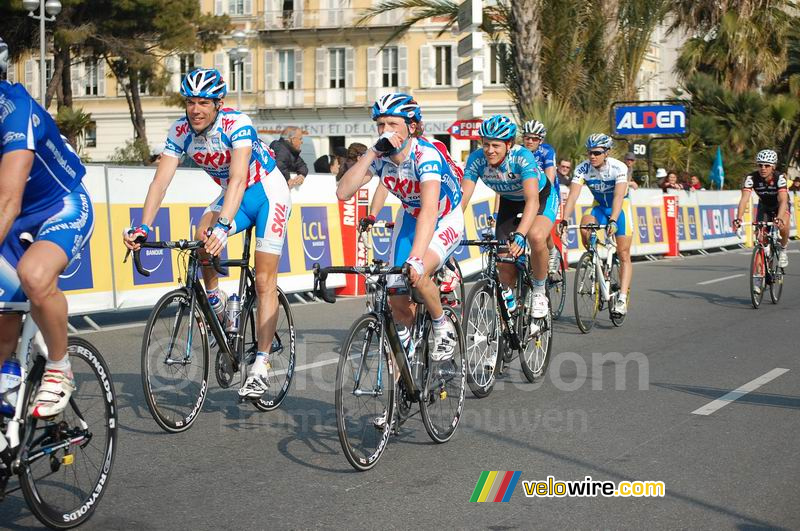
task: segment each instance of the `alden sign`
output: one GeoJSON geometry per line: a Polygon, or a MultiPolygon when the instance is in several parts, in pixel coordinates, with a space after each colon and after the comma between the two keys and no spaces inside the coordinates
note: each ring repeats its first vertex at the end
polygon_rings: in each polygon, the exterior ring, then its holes
{"type": "Polygon", "coordinates": [[[641,105],[617,106],[614,110],[614,135],[635,135],[639,136],[650,135],[685,135],[688,131],[688,106],[680,104],[656,104],[652,105],[641,105]]]}

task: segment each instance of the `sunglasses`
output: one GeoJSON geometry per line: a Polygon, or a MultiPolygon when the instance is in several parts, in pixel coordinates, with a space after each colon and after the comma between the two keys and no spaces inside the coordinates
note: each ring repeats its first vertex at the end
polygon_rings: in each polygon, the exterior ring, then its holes
{"type": "Polygon", "coordinates": [[[524,140],[537,141],[541,141],[543,140],[542,137],[536,136],[526,135],[522,137],[524,140]]]}
{"type": "Polygon", "coordinates": [[[764,168],[773,167],[771,166],[773,165],[769,164],[760,163],[756,165],[760,168],[764,168]]]}
{"type": "Polygon", "coordinates": [[[602,151],[588,151],[588,154],[591,156],[600,156],[606,153],[606,151],[604,150],[602,151]]]}

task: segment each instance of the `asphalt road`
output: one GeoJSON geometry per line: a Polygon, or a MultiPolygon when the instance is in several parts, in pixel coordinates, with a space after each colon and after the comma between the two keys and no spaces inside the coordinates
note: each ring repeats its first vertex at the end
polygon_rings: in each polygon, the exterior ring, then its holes
{"type": "MultiPolygon", "coordinates": [[[[135,326],[85,335],[102,350],[113,371],[120,408],[119,447],[109,487],[87,529],[238,529],[419,527],[512,529],[517,528],[800,528],[799,480],[800,400],[800,255],[793,253],[781,304],[765,302],[757,312],[749,304],[746,250],[739,250],[707,256],[636,264],[630,314],[622,328],[613,328],[606,315],[589,335],[580,334],[573,320],[571,301],[555,329],[554,358],[542,384],[528,385],[516,362],[491,395],[480,401],[469,396],[458,434],[445,446],[431,443],[417,415],[408,421],[401,435],[392,439],[376,469],[356,474],[345,460],[337,438],[333,405],[334,363],[318,363],[334,359],[345,332],[364,307],[362,300],[340,300],[335,307],[318,304],[292,306],[299,333],[298,368],[291,394],[279,410],[266,414],[236,402],[235,391],[212,387],[201,416],[187,433],[172,435],[161,432],[151,418],[141,393],[139,352],[143,327],[135,326]],[[468,503],[482,470],[521,470],[521,480],[582,480],[663,480],[667,495],[653,498],[527,498],[520,480],[509,503],[468,503]],[[778,367],[789,371],[706,416],[692,412],[778,367]]],[[[17,492],[0,505],[0,527],[19,529],[39,526],[17,492]]]]}

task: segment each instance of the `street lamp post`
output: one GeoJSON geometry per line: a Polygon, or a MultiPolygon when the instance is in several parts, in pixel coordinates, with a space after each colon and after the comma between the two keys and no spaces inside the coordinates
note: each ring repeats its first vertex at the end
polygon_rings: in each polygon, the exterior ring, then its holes
{"type": "Polygon", "coordinates": [[[46,91],[46,72],[45,49],[45,22],[52,22],[62,9],[61,3],[57,0],[23,0],[23,8],[29,11],[28,16],[36,20],[40,20],[40,101],[42,106],[45,107],[46,91]],[[35,15],[34,12],[38,7],[39,15],[35,15]]]}
{"type": "Polygon", "coordinates": [[[247,37],[244,31],[240,30],[236,30],[231,36],[236,45],[227,52],[234,64],[234,75],[236,75],[236,69],[238,69],[238,75],[236,79],[237,109],[241,110],[242,105],[241,100],[241,96],[243,81],[243,69],[244,59],[250,51],[244,44],[247,37]]]}

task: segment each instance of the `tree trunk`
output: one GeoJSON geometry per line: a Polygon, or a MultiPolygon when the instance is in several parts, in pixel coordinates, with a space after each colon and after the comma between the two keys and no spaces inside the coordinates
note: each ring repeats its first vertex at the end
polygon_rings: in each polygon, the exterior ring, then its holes
{"type": "Polygon", "coordinates": [[[524,116],[524,110],[531,107],[534,101],[541,97],[540,58],[542,42],[539,24],[542,0],[513,0],[511,4],[510,11],[511,45],[513,76],[516,87],[514,94],[517,111],[520,117],[524,116]]]}
{"type": "Polygon", "coordinates": [[[142,110],[141,101],[141,96],[139,90],[139,84],[140,78],[138,70],[132,69],[129,74],[130,88],[130,96],[129,103],[132,104],[132,121],[135,132],[135,139],[143,141],[146,145],[147,139],[144,114],[142,110]]]}
{"type": "MultiPolygon", "coordinates": [[[[56,49],[54,52],[53,74],[46,91],[45,100],[45,108],[49,108],[52,101],[53,96],[58,94],[62,82],[61,78],[64,68],[64,56],[62,50],[56,49]]],[[[57,98],[58,106],[60,109],[61,103],[60,98],[57,98]]]]}
{"type": "Polygon", "coordinates": [[[65,107],[72,108],[73,102],[73,96],[71,82],[71,67],[72,63],[71,54],[69,47],[65,47],[62,51],[64,55],[64,67],[61,78],[62,81],[61,85],[62,97],[60,101],[60,105],[65,107]]]}

